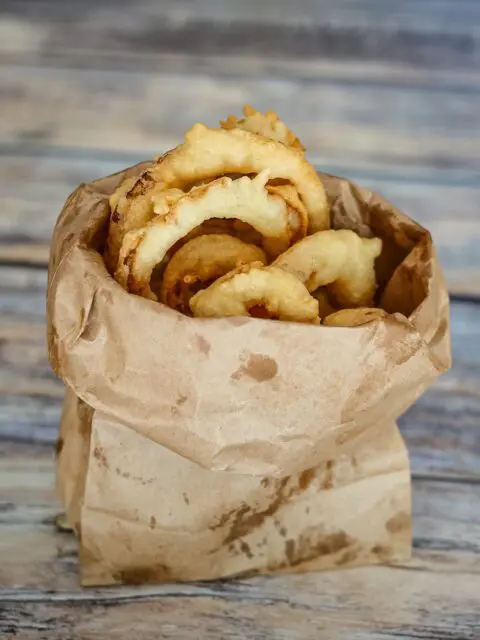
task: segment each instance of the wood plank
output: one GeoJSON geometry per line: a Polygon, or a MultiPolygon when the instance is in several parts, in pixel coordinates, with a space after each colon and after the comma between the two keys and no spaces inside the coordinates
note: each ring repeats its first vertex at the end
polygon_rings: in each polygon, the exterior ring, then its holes
{"type": "Polygon", "coordinates": [[[339,3],[331,0],[319,4],[311,0],[304,0],[294,5],[286,0],[279,0],[275,5],[256,3],[251,0],[242,3],[209,1],[197,6],[187,0],[163,2],[160,7],[154,0],[143,0],[132,5],[124,0],[119,3],[85,1],[80,5],[72,0],[59,4],[51,0],[3,0],[4,37],[0,38],[4,53],[16,56],[31,52],[38,56],[70,54],[91,57],[136,56],[142,58],[166,51],[188,52],[193,55],[218,54],[247,54],[307,58],[360,59],[367,63],[383,58],[394,64],[404,63],[437,67],[475,67],[478,36],[475,26],[478,22],[479,8],[474,2],[464,0],[454,3],[437,0],[404,1],[401,8],[392,0],[366,0],[339,3]]]}
{"type": "Polygon", "coordinates": [[[10,444],[5,449],[0,470],[0,548],[3,560],[0,569],[0,601],[3,607],[0,625],[0,633],[49,633],[49,638],[110,637],[113,629],[120,638],[129,638],[132,630],[152,633],[175,628],[176,637],[225,638],[230,625],[242,633],[251,633],[260,638],[348,638],[397,637],[472,638],[478,622],[480,557],[480,493],[469,484],[418,480],[414,484],[414,555],[411,561],[398,568],[373,567],[347,571],[259,578],[224,582],[160,585],[82,590],[78,583],[76,546],[73,536],[55,531],[53,518],[59,510],[53,499],[53,452],[50,448],[10,444]],[[187,636],[195,628],[200,636],[187,636]],[[281,627],[284,636],[275,635],[281,627]],[[145,622],[138,627],[140,616],[145,622]],[[185,618],[186,606],[190,614],[185,618]]]}
{"type": "MultiPolygon", "coordinates": [[[[87,638],[129,640],[140,632],[145,640],[155,640],[159,638],[208,638],[212,640],[232,639],[285,640],[372,640],[396,639],[477,640],[478,618],[471,610],[477,603],[468,594],[473,582],[449,591],[445,582],[439,584],[430,576],[410,576],[406,582],[399,575],[396,580],[374,584],[374,579],[364,583],[369,592],[361,598],[352,598],[356,612],[352,614],[342,605],[333,613],[327,604],[318,604],[311,598],[308,604],[283,600],[279,602],[232,599],[223,593],[217,596],[195,594],[180,598],[162,598],[153,602],[139,602],[117,605],[77,605],[15,604],[5,605],[3,614],[5,622],[0,623],[0,631],[17,634],[24,640],[43,638],[50,640],[83,640],[87,638]],[[382,587],[395,589],[398,595],[393,600],[402,608],[395,610],[385,602],[389,595],[381,591],[382,587]],[[434,603],[425,594],[430,590],[434,603]],[[374,607],[370,602],[369,597],[376,599],[374,607]],[[423,589],[424,597],[415,597],[423,589]],[[415,591],[408,595],[407,588],[415,591]],[[364,613],[357,613],[363,607],[364,613]]],[[[322,589],[331,587],[322,581],[317,587],[322,589]]]]}
{"type": "MultiPolygon", "coordinates": [[[[362,169],[349,162],[344,164],[324,161],[321,165],[322,169],[337,175],[343,175],[363,185],[376,190],[430,229],[434,237],[441,262],[444,267],[450,289],[453,293],[480,294],[480,256],[477,250],[480,239],[480,228],[478,224],[478,203],[480,196],[480,173],[478,182],[471,171],[441,169],[417,171],[401,171],[367,165],[362,169]]],[[[149,156],[130,152],[114,153],[98,153],[96,158],[72,149],[36,148],[23,155],[0,155],[0,183],[2,190],[2,206],[0,210],[0,262],[12,261],[21,263],[46,264],[50,237],[56,219],[67,196],[78,184],[119,170],[149,156]]]]}
{"type": "MultiPolygon", "coordinates": [[[[0,267],[0,434],[4,440],[31,441],[53,443],[56,437],[64,386],[51,372],[46,356],[46,340],[44,324],[44,301],[46,281],[46,270],[6,267],[0,267]]],[[[480,479],[480,356],[480,305],[468,303],[454,303],[452,309],[452,333],[454,357],[453,369],[445,375],[402,417],[400,424],[410,450],[414,474],[472,479],[480,479]]]]}
{"type": "Polygon", "coordinates": [[[293,77],[228,77],[195,72],[179,75],[166,69],[149,73],[80,69],[73,75],[69,69],[0,65],[0,79],[3,89],[3,117],[0,123],[0,143],[11,145],[32,142],[58,146],[131,151],[149,156],[176,145],[195,120],[213,125],[228,113],[238,112],[243,103],[250,102],[261,108],[277,110],[305,143],[314,162],[320,164],[336,162],[387,164],[446,167],[450,169],[467,168],[479,172],[480,85],[457,87],[454,92],[439,81],[428,86],[400,86],[387,82],[340,81],[333,79],[305,80],[293,77]],[[302,101],[293,99],[301,93],[302,101]]]}

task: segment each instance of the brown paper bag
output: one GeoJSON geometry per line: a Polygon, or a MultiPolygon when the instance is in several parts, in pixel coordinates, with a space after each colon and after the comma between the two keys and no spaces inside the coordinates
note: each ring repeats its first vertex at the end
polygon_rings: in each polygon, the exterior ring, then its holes
{"type": "Polygon", "coordinates": [[[207,579],[260,572],[301,571],[407,559],[411,548],[409,457],[394,421],[450,363],[448,296],[428,232],[376,195],[335,177],[323,176],[332,206],[334,228],[350,227],[365,236],[380,235],[385,248],[378,262],[379,302],[393,316],[356,328],[323,327],[248,318],[192,319],[157,303],[126,293],[107,272],[101,256],[109,213],[108,196],[126,175],[139,173],[142,165],[79,188],[70,196],[56,226],[52,243],[48,290],[48,338],[51,365],[68,386],[58,446],[58,486],[69,520],[79,538],[82,585],[207,579]]]}

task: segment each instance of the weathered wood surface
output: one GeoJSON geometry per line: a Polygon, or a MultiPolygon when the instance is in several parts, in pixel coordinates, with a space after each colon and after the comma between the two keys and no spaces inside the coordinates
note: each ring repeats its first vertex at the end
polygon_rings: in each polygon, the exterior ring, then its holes
{"type": "Polygon", "coordinates": [[[168,0],[117,0],[2,0],[0,10],[0,638],[71,640],[118,638],[347,639],[417,638],[476,640],[480,635],[480,257],[479,253],[480,133],[480,4],[474,0],[348,0],[255,2],[168,0]],[[54,499],[54,448],[64,388],[49,370],[45,349],[45,293],[48,244],[54,221],[68,193],[80,183],[113,172],[178,144],[185,129],[199,119],[211,125],[246,102],[278,110],[309,148],[310,157],[320,169],[350,178],[383,194],[431,230],[454,297],[452,306],[453,368],[402,417],[401,426],[411,454],[414,498],[414,557],[403,566],[223,582],[81,590],[78,584],[76,544],[72,536],[56,532],[52,523],[59,508],[54,499]]]}
{"type": "Polygon", "coordinates": [[[194,120],[212,124],[245,102],[278,110],[308,146],[312,161],[322,170],[346,176],[378,191],[432,230],[452,292],[480,294],[478,241],[480,232],[477,222],[480,178],[480,82],[474,66],[478,60],[478,34],[474,24],[480,13],[474,3],[462,0],[460,10],[444,0],[424,0],[398,10],[393,0],[314,4],[305,0],[298,9],[284,1],[260,8],[255,3],[183,2],[101,2],[5,1],[0,24],[0,80],[2,87],[2,117],[0,121],[0,179],[4,204],[0,212],[0,261],[45,262],[52,225],[65,198],[77,184],[114,171],[176,145],[194,120]]]}
{"type": "Polygon", "coordinates": [[[260,3],[250,0],[239,3],[210,0],[194,3],[187,0],[166,0],[160,4],[154,0],[107,2],[65,0],[61,3],[51,0],[3,0],[5,20],[10,29],[5,31],[1,50],[15,54],[34,54],[35,59],[63,54],[67,50],[81,58],[87,58],[91,66],[98,65],[97,57],[110,59],[119,56],[123,66],[127,57],[152,57],[163,52],[176,52],[200,55],[207,54],[265,56],[281,58],[360,60],[364,62],[386,62],[445,68],[474,69],[478,60],[478,23],[480,19],[480,10],[475,0],[406,0],[400,5],[394,0],[325,1],[303,0],[295,4],[287,0],[260,3]]]}
{"type": "Polygon", "coordinates": [[[4,608],[0,631],[6,634],[16,629],[28,636],[28,632],[50,632],[49,638],[108,638],[114,627],[121,638],[129,638],[141,619],[146,638],[162,629],[167,634],[163,637],[348,638],[388,637],[474,638],[480,595],[476,587],[480,580],[480,492],[472,490],[471,485],[457,482],[420,480],[414,481],[414,559],[402,566],[394,568],[377,567],[349,571],[224,582],[82,590],[78,587],[76,547],[73,536],[55,531],[53,521],[58,509],[52,498],[53,454],[49,448],[10,444],[6,447],[0,473],[0,549],[2,553],[0,603],[4,608]],[[236,627],[238,636],[227,634],[236,627]],[[451,586],[453,580],[458,581],[453,591],[451,586]],[[198,636],[189,636],[194,628],[198,636]]]}

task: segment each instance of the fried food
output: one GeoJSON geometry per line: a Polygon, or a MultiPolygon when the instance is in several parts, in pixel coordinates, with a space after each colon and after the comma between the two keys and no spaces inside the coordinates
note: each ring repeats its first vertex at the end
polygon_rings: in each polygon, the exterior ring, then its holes
{"type": "Polygon", "coordinates": [[[363,307],[359,308],[353,308],[343,309],[328,316],[323,319],[323,324],[327,326],[346,327],[351,327],[358,326],[377,320],[387,317],[388,315],[383,309],[377,308],[372,308],[363,307]]]}
{"type": "Polygon", "coordinates": [[[105,253],[106,264],[117,280],[127,291],[162,302],[184,313],[204,316],[237,315],[315,322],[325,317],[325,324],[335,326],[355,326],[385,313],[373,308],[376,285],[375,261],[383,250],[380,238],[364,238],[348,229],[331,230],[329,205],[321,179],[304,157],[304,148],[297,137],[274,112],[261,113],[246,104],[241,118],[230,116],[215,130],[198,123],[188,131],[182,144],[158,158],[139,176],[126,179],[110,197],[111,217],[105,253]]]}
{"type": "Polygon", "coordinates": [[[125,179],[113,193],[109,198],[109,202],[111,213],[107,241],[104,254],[106,265],[110,272],[114,272],[118,260],[118,256],[125,232],[123,230],[123,216],[127,206],[126,197],[137,181],[137,176],[132,176],[125,179]]]}
{"type": "Polygon", "coordinates": [[[109,202],[111,211],[115,210],[120,202],[132,188],[138,179],[137,176],[132,176],[125,178],[109,198],[109,202]]]}
{"type": "Polygon", "coordinates": [[[328,292],[327,287],[321,287],[310,293],[318,302],[319,304],[319,317],[323,318],[327,316],[336,312],[337,310],[332,304],[328,292]]]}
{"type": "Polygon", "coordinates": [[[117,265],[119,254],[123,239],[128,232],[141,228],[156,215],[165,215],[172,204],[185,194],[179,189],[174,188],[166,189],[163,184],[156,183],[145,174],[144,176],[126,178],[109,199],[111,212],[108,235],[105,253],[105,259],[108,269],[113,273],[117,265]]]}
{"type": "Polygon", "coordinates": [[[319,323],[318,310],[318,303],[295,277],[283,270],[273,267],[264,266],[260,263],[254,263],[233,270],[217,280],[207,288],[195,294],[190,301],[190,307],[195,317],[249,316],[308,323],[319,323]]]}
{"type": "Polygon", "coordinates": [[[372,304],[376,286],[374,262],[381,252],[382,242],[379,238],[362,238],[350,230],[328,230],[308,236],[291,247],[276,259],[273,265],[295,275],[306,287],[310,292],[327,285],[341,306],[367,306],[372,304]]]}
{"type": "MultiPolygon", "coordinates": [[[[298,195],[297,191],[293,185],[289,184],[274,185],[267,183],[267,191],[273,195],[279,196],[287,204],[288,210],[288,223],[291,230],[292,237],[290,243],[291,245],[307,235],[308,227],[308,213],[298,195]]],[[[265,247],[269,255],[276,256],[284,250],[275,240],[266,240],[265,247]]]]}
{"type": "Polygon", "coordinates": [[[245,105],[243,109],[243,113],[245,117],[239,119],[233,115],[229,115],[225,121],[220,121],[221,127],[227,130],[236,129],[242,129],[282,143],[282,144],[299,152],[304,152],[305,148],[297,137],[281,120],[275,112],[269,111],[264,114],[255,110],[251,105],[245,105]]]}
{"type": "Polygon", "coordinates": [[[163,216],[167,214],[171,206],[176,203],[179,199],[185,195],[185,192],[180,189],[176,188],[165,189],[161,188],[158,188],[153,190],[150,196],[153,208],[153,214],[163,216]]]}
{"type": "Polygon", "coordinates": [[[176,187],[181,188],[204,179],[212,179],[231,173],[238,173],[246,175],[258,174],[268,168],[271,180],[286,180],[295,187],[308,213],[310,233],[329,228],[330,224],[328,202],[322,182],[314,169],[302,155],[281,143],[240,129],[210,129],[201,124],[196,124],[186,134],[184,143],[158,159],[155,165],[147,170],[146,174],[156,182],[163,183],[166,188],[176,187]]]}
{"type": "Polygon", "coordinates": [[[265,253],[261,248],[243,242],[237,238],[224,234],[198,236],[185,244],[173,255],[164,272],[161,293],[161,298],[164,303],[173,308],[184,313],[190,313],[189,301],[198,290],[202,289],[219,277],[224,275],[239,266],[253,262],[266,264],[267,260],[265,253]]]}
{"type": "Polygon", "coordinates": [[[153,269],[161,262],[168,251],[180,240],[201,224],[212,218],[238,219],[251,225],[264,237],[274,239],[278,242],[283,239],[284,245],[288,246],[291,238],[288,216],[288,208],[284,200],[267,192],[265,186],[268,179],[268,172],[263,172],[253,179],[245,176],[236,180],[224,177],[216,180],[204,186],[193,189],[174,204],[167,215],[156,217],[143,228],[128,233],[124,238],[115,275],[118,282],[128,290],[151,299],[157,299],[155,294],[151,291],[149,284],[153,269]]]}

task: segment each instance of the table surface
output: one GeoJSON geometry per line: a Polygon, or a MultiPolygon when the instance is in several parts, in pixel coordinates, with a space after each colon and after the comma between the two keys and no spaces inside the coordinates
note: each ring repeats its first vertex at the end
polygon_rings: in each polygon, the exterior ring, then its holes
{"type": "Polygon", "coordinates": [[[222,1],[32,0],[2,0],[0,14],[0,637],[64,639],[145,638],[373,639],[395,638],[480,639],[480,108],[480,4],[474,0],[382,0],[222,1]],[[55,531],[54,446],[63,394],[62,385],[50,371],[46,356],[44,303],[49,236],[64,199],[78,183],[110,173],[176,145],[193,121],[211,124],[248,101],[259,108],[276,109],[307,145],[312,162],[324,171],[346,176],[381,192],[432,231],[451,291],[454,365],[400,420],[411,453],[414,499],[413,560],[400,566],[208,583],[83,590],[79,587],[76,546],[71,535],[55,531]]]}

